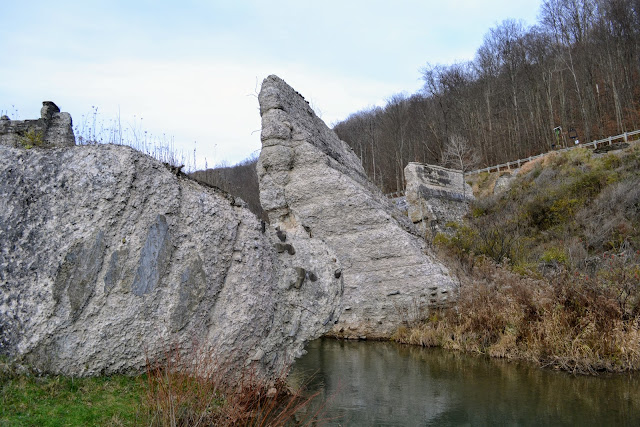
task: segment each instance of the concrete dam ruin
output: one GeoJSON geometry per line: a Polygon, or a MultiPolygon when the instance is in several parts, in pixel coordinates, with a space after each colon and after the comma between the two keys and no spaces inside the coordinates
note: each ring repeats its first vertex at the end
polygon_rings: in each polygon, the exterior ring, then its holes
{"type": "Polygon", "coordinates": [[[460,222],[468,209],[468,203],[474,199],[472,187],[464,181],[462,171],[450,169],[435,165],[416,163],[409,163],[404,170],[406,185],[406,198],[408,206],[408,215],[411,221],[423,235],[445,230],[447,223],[451,221],[460,222]]]}
{"type": "Polygon", "coordinates": [[[355,154],[317,117],[302,96],[276,76],[264,80],[259,98],[262,121],[262,152],[258,165],[261,200],[271,222],[264,227],[239,199],[175,173],[166,165],[129,147],[112,145],[76,146],[69,136],[71,117],[46,104],[41,120],[20,122],[0,119],[0,226],[0,353],[48,374],[87,375],[142,371],[147,358],[161,357],[174,344],[186,353],[196,347],[227,366],[254,366],[261,375],[274,376],[284,371],[302,353],[305,343],[322,335],[352,338],[384,338],[416,315],[415,308],[437,307],[454,299],[455,286],[446,268],[429,253],[412,222],[397,210],[367,178],[355,154]],[[27,133],[41,132],[43,145],[24,144],[27,133]]]}

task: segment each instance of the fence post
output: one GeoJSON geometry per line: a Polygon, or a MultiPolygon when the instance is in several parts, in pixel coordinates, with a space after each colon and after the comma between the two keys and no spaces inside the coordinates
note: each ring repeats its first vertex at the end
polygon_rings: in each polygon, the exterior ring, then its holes
{"type": "Polygon", "coordinates": [[[628,136],[626,131],[623,135],[624,137],[624,142],[627,143],[628,141],[628,136]]]}

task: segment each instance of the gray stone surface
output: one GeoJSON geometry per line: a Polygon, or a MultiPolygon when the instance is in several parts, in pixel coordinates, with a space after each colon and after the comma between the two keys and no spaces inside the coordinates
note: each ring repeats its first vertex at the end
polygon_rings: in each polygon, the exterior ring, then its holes
{"type": "Polygon", "coordinates": [[[391,201],[397,209],[403,213],[403,214],[408,215],[408,209],[409,207],[406,198],[406,196],[398,196],[400,197],[395,197],[389,200],[391,200],[391,201]]]}
{"type": "Polygon", "coordinates": [[[473,193],[470,185],[463,181],[463,174],[459,171],[438,166],[411,162],[406,166],[404,171],[406,184],[406,198],[408,206],[408,216],[423,235],[428,235],[435,231],[445,231],[447,222],[454,221],[459,222],[468,210],[468,202],[474,199],[473,193]]]}
{"type": "Polygon", "coordinates": [[[512,183],[515,180],[520,170],[519,168],[508,171],[498,172],[499,176],[496,180],[493,192],[494,195],[500,194],[509,189],[512,183]]]}
{"type": "Polygon", "coordinates": [[[334,275],[344,282],[344,297],[341,306],[334,316],[341,314],[331,334],[348,337],[387,337],[404,321],[411,320],[427,307],[441,304],[453,297],[454,285],[445,267],[426,252],[424,240],[416,235],[412,224],[367,178],[358,158],[345,142],[341,141],[314,113],[306,101],[280,78],[272,75],[264,80],[259,97],[262,120],[262,149],[257,168],[260,184],[261,202],[272,223],[292,238],[307,242],[313,246],[323,244],[336,258],[334,275]]]}
{"type": "Polygon", "coordinates": [[[69,113],[63,112],[51,101],[44,101],[41,111],[41,118],[34,120],[11,120],[6,116],[0,117],[0,145],[15,147],[25,147],[30,148],[35,146],[50,147],[63,147],[75,145],[75,138],[72,127],[72,120],[69,113]]]}
{"type": "Polygon", "coordinates": [[[304,342],[328,331],[337,317],[342,294],[342,280],[334,274],[338,268],[335,253],[320,240],[299,239],[294,235],[276,235],[276,231],[267,227],[264,234],[259,220],[231,196],[172,173],[163,164],[126,146],[99,145],[33,150],[0,146],[0,333],[0,353],[13,357],[42,371],[74,375],[138,371],[144,367],[146,358],[160,357],[174,344],[188,354],[195,346],[209,354],[219,363],[233,368],[254,363],[260,373],[280,374],[302,351],[304,342]],[[279,251],[276,244],[286,244],[290,249],[279,251]]]}

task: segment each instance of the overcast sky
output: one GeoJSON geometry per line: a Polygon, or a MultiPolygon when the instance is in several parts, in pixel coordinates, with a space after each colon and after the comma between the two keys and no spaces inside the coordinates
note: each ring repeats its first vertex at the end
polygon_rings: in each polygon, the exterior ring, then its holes
{"type": "Polygon", "coordinates": [[[384,100],[399,92],[413,93],[422,87],[419,70],[427,63],[444,64],[472,59],[489,29],[507,18],[522,20],[528,25],[534,25],[541,0],[337,1],[272,0],[268,1],[175,1],[4,1],[0,9],[0,39],[3,43],[0,64],[0,110],[14,119],[38,118],[42,100],[52,100],[64,111],[70,112],[76,126],[90,126],[92,107],[98,108],[98,123],[108,127],[119,114],[122,126],[168,140],[171,135],[177,148],[192,156],[195,142],[199,168],[223,162],[236,163],[260,148],[260,122],[256,94],[263,78],[275,73],[301,93],[330,125],[365,107],[384,104],[384,100]]]}

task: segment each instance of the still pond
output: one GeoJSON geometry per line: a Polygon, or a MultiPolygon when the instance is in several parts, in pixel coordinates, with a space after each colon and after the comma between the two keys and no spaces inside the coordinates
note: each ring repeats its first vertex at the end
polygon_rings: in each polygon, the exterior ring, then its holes
{"type": "Polygon", "coordinates": [[[640,375],[603,375],[596,377],[575,376],[525,363],[510,362],[437,349],[429,349],[386,342],[356,342],[322,339],[310,343],[307,348],[308,353],[297,361],[289,379],[294,384],[306,383],[310,392],[319,392],[324,401],[322,419],[328,419],[328,425],[363,426],[464,426],[591,425],[605,426],[640,425],[640,375]]]}

